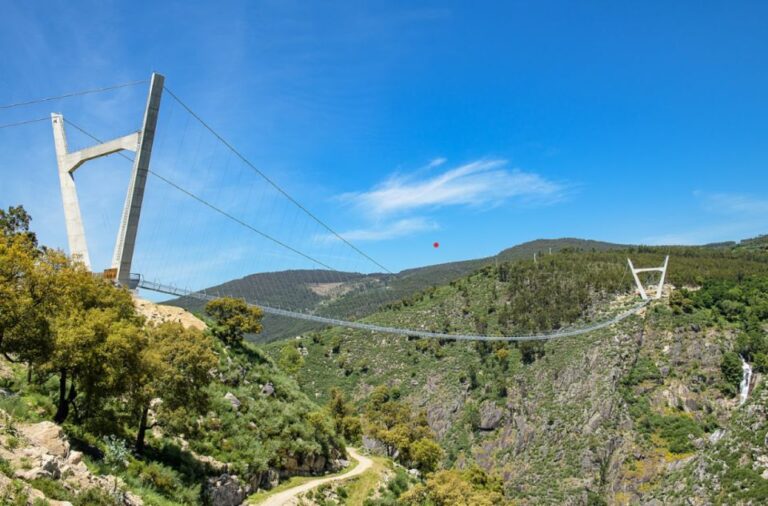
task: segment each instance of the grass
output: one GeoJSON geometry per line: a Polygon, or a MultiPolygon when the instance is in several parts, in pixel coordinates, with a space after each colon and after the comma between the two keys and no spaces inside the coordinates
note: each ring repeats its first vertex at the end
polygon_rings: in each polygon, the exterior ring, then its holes
{"type": "Polygon", "coordinates": [[[386,458],[378,457],[370,457],[373,462],[373,466],[368,470],[362,474],[351,479],[346,484],[346,488],[348,493],[346,503],[350,505],[360,505],[376,491],[383,479],[385,473],[392,468],[392,462],[386,458]]]}
{"type": "Polygon", "coordinates": [[[276,494],[315,480],[336,477],[351,471],[359,465],[359,461],[353,460],[347,467],[335,473],[321,476],[294,476],[282,482],[277,486],[269,490],[262,490],[248,497],[245,504],[250,505],[257,505],[263,503],[270,497],[276,494]]]}

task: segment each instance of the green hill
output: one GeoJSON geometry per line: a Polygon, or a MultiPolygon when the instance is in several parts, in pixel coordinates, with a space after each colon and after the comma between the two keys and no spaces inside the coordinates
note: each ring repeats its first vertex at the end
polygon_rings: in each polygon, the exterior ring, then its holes
{"type": "MultiPolygon", "coordinates": [[[[378,273],[366,275],[356,273],[321,270],[295,270],[255,274],[204,289],[205,293],[229,295],[270,306],[338,318],[357,319],[373,313],[384,305],[400,300],[429,287],[443,285],[468,274],[486,265],[499,261],[508,261],[533,257],[534,253],[542,255],[570,248],[588,251],[602,251],[626,247],[621,245],[589,240],[565,238],[561,239],[541,239],[518,245],[500,252],[497,256],[408,269],[395,274],[378,273]]],[[[305,333],[323,327],[315,323],[266,314],[264,321],[264,331],[253,339],[259,342],[268,342],[305,333]]],[[[202,303],[196,299],[187,297],[166,302],[198,313],[202,310],[202,303]]]]}
{"type": "MultiPolygon", "coordinates": [[[[638,503],[656,494],[666,500],[674,496],[663,488],[669,476],[687,467],[693,456],[715,451],[718,429],[728,432],[738,408],[734,378],[722,369],[735,350],[759,363],[763,347],[768,353],[768,313],[762,304],[761,279],[768,279],[768,255],[746,243],[715,247],[688,247],[575,250],[543,255],[536,259],[494,263],[444,285],[423,290],[366,317],[365,321],[408,328],[503,335],[553,330],[599,319],[631,301],[631,279],[625,266],[628,254],[637,265],[658,265],[665,254],[671,254],[669,280],[678,290],[622,324],[584,335],[535,343],[507,344],[472,343],[404,338],[348,329],[330,329],[312,333],[299,341],[275,342],[266,348],[275,357],[288,347],[300,346],[305,356],[296,378],[310,397],[325,399],[332,388],[340,388],[362,408],[376,386],[387,385],[424,414],[445,450],[444,466],[463,469],[476,465],[503,480],[506,496],[517,504],[555,504],[600,501],[619,504],[638,503]]],[[[758,464],[754,455],[736,462],[745,469],[758,464]]],[[[722,480],[735,486],[734,477],[722,480]]]]}

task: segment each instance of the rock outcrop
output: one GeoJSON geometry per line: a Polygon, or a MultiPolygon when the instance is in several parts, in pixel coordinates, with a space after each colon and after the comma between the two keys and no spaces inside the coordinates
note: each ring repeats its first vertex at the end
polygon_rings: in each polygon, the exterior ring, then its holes
{"type": "MultiPolygon", "coordinates": [[[[10,418],[4,413],[0,413],[0,427],[2,434],[0,438],[0,457],[7,462],[14,471],[14,477],[27,482],[40,478],[60,480],[64,488],[76,493],[92,488],[104,490],[124,490],[124,485],[120,479],[109,475],[99,476],[92,474],[82,460],[82,453],[71,450],[69,442],[59,426],[51,422],[46,421],[34,424],[9,425],[10,418]]],[[[37,499],[46,500],[53,506],[65,506],[70,503],[62,501],[56,501],[46,498],[44,494],[28,484],[24,486],[23,493],[32,501],[37,499]]],[[[123,492],[123,505],[128,506],[139,506],[144,503],[139,497],[129,492],[123,492]]],[[[6,490],[11,483],[9,478],[0,473],[0,493],[6,490]]]]}

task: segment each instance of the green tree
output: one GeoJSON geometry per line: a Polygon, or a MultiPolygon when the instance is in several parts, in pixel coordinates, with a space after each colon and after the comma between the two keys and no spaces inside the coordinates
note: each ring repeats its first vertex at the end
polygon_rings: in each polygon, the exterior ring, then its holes
{"type": "Polygon", "coordinates": [[[51,350],[51,335],[48,317],[53,311],[52,303],[56,300],[52,273],[57,264],[65,263],[66,259],[62,254],[48,249],[42,256],[33,233],[29,232],[29,224],[31,219],[22,207],[12,207],[7,211],[0,209],[0,353],[13,362],[22,361],[28,363],[30,373],[32,363],[42,361],[51,350]]]}
{"type": "Polygon", "coordinates": [[[444,455],[442,448],[432,438],[423,438],[414,442],[411,446],[410,453],[415,467],[424,472],[431,472],[436,470],[444,455]]]}
{"type": "Polygon", "coordinates": [[[300,370],[304,362],[304,359],[294,343],[290,342],[281,348],[279,361],[279,365],[283,370],[289,374],[294,375],[300,370]]]}
{"type": "Polygon", "coordinates": [[[425,484],[419,484],[409,490],[399,498],[400,503],[409,506],[421,506],[427,504],[437,506],[493,506],[504,504],[504,498],[499,492],[478,486],[473,483],[462,473],[456,470],[443,470],[434,473],[428,477],[425,484]]]}
{"type": "Polygon", "coordinates": [[[37,240],[35,235],[30,229],[31,217],[22,206],[10,206],[7,211],[0,208],[0,234],[6,238],[20,235],[24,237],[35,246],[37,246],[37,240]]]}
{"type": "Polygon", "coordinates": [[[243,300],[229,297],[225,297],[208,302],[205,308],[206,313],[214,320],[215,324],[212,328],[213,334],[227,345],[236,345],[241,343],[245,333],[259,333],[262,329],[261,321],[262,312],[259,308],[250,306],[243,300]]]}
{"type": "Polygon", "coordinates": [[[725,383],[733,388],[732,393],[737,392],[743,375],[741,359],[735,352],[727,352],[722,356],[721,369],[725,383]]]}
{"type": "Polygon", "coordinates": [[[83,394],[80,415],[92,414],[108,397],[121,395],[127,391],[129,386],[126,380],[137,366],[141,349],[137,344],[140,340],[142,320],[136,314],[130,293],[94,276],[80,263],[69,263],[56,272],[59,295],[58,310],[52,319],[53,341],[53,350],[49,358],[42,366],[46,371],[59,375],[59,387],[58,406],[54,420],[60,424],[67,418],[70,408],[79,394],[83,394]]]}
{"type": "MultiPolygon", "coordinates": [[[[434,440],[434,435],[427,422],[426,414],[422,412],[414,414],[407,402],[399,400],[399,392],[384,385],[380,385],[371,393],[365,410],[364,431],[369,436],[378,440],[385,446],[387,455],[391,457],[397,455],[397,460],[406,465],[414,465],[414,457],[412,453],[414,442],[421,440],[434,440]]],[[[426,443],[422,442],[419,448],[426,451],[426,443]]]]}
{"type": "Polygon", "coordinates": [[[362,430],[361,422],[359,417],[354,415],[355,411],[354,407],[351,403],[347,402],[342,391],[337,388],[331,388],[330,397],[327,407],[331,417],[333,419],[336,432],[344,437],[347,442],[351,443],[359,441],[362,430]]]}
{"type": "Polygon", "coordinates": [[[147,326],[145,330],[145,346],[142,351],[140,363],[134,374],[132,397],[134,406],[139,418],[139,424],[136,442],[136,450],[140,453],[144,452],[146,431],[159,423],[167,429],[172,423],[163,423],[163,419],[188,420],[197,414],[203,413],[209,403],[206,388],[211,381],[210,370],[216,367],[217,359],[212,350],[213,346],[211,339],[202,332],[193,328],[184,328],[180,323],[166,322],[156,326],[147,326]],[[150,425],[149,414],[152,401],[159,400],[155,408],[156,413],[155,422],[150,425]]]}
{"type": "Polygon", "coordinates": [[[0,350],[11,362],[23,361],[30,365],[45,359],[50,352],[52,339],[48,317],[55,311],[56,291],[52,269],[56,269],[54,264],[65,263],[66,259],[60,254],[51,250],[41,256],[26,236],[17,235],[0,240],[0,350]]]}

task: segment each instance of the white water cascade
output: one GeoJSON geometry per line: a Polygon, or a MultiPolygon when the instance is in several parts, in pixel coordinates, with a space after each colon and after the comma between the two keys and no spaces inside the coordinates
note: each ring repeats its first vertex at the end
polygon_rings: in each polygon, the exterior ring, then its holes
{"type": "Polygon", "coordinates": [[[746,401],[748,396],[752,373],[752,368],[740,354],[740,356],[742,363],[743,376],[742,380],[740,384],[740,405],[743,405],[746,401]]]}

